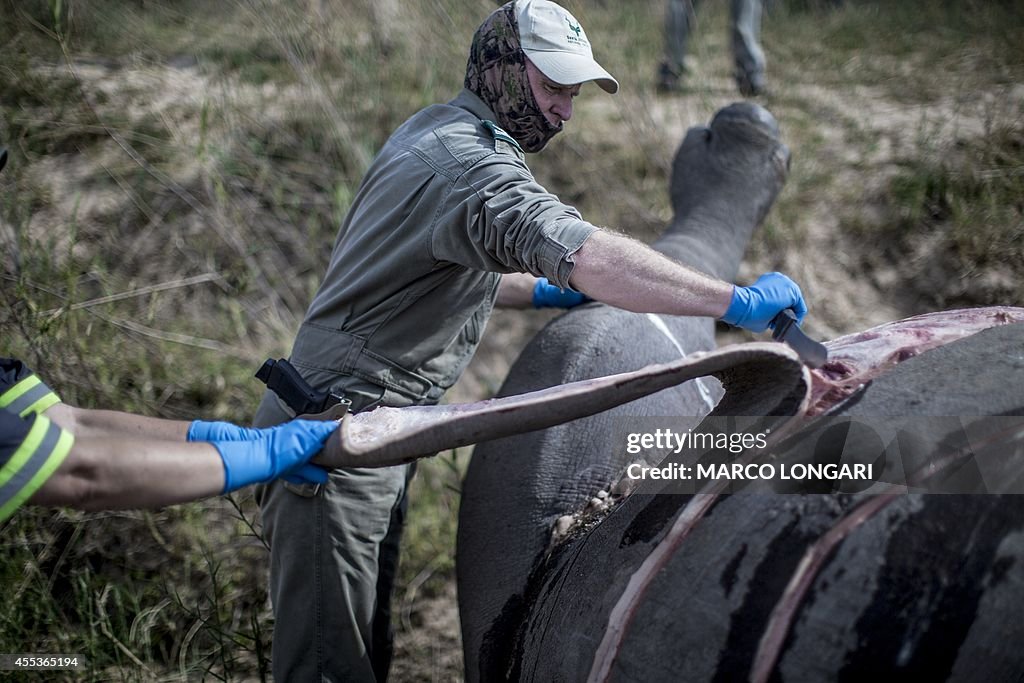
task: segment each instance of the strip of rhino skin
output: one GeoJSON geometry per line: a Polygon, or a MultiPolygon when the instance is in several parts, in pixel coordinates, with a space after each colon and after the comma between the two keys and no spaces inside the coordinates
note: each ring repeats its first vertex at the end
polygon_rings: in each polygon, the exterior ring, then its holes
{"type": "Polygon", "coordinates": [[[888,490],[866,500],[845,516],[808,548],[790,579],[782,597],[773,609],[767,626],[760,639],[749,679],[751,683],[767,683],[774,669],[798,608],[818,573],[842,541],[863,523],[871,518],[900,496],[899,492],[888,490]]]}
{"type": "MultiPolygon", "coordinates": [[[[692,355],[671,363],[648,366],[637,371],[577,382],[526,394],[466,404],[378,409],[344,417],[340,428],[313,462],[328,467],[380,467],[406,463],[444,450],[544,428],[592,415],[697,377],[723,372],[738,365],[761,360],[770,364],[799,358],[791,349],[779,343],[753,342],[692,355]]],[[[806,415],[821,413],[897,363],[922,352],[996,325],[1024,321],[1024,308],[990,307],[928,314],[880,326],[829,342],[829,363],[811,372],[812,384],[806,415]]]]}
{"type": "Polygon", "coordinates": [[[595,414],[696,378],[725,372],[739,365],[757,363],[792,376],[795,382],[804,371],[798,355],[790,348],[776,342],[751,342],[694,354],[670,363],[650,365],[635,371],[580,381],[524,394],[464,404],[394,408],[383,407],[346,417],[314,462],[327,467],[383,467],[409,462],[444,450],[545,428],[595,414]]]}

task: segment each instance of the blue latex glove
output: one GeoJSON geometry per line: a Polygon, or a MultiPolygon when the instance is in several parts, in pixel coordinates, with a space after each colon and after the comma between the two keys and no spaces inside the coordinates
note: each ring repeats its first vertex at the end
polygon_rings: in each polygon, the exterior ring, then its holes
{"type": "Polygon", "coordinates": [[[547,278],[541,277],[536,280],[532,297],[532,304],[534,308],[554,307],[563,308],[571,308],[590,300],[583,294],[570,289],[563,290],[557,286],[549,284],[547,278]]]}
{"type": "Polygon", "coordinates": [[[771,321],[782,309],[793,308],[798,324],[802,322],[807,312],[807,307],[799,286],[786,276],[775,271],[763,275],[750,287],[734,287],[731,303],[721,320],[729,324],[747,329],[754,332],[763,332],[768,328],[771,321]]]}
{"type": "Polygon", "coordinates": [[[325,442],[338,426],[335,421],[295,420],[272,428],[256,430],[259,434],[258,438],[241,441],[228,440],[211,442],[223,459],[225,470],[225,493],[256,483],[265,482],[281,477],[294,483],[306,483],[321,484],[327,482],[327,472],[322,468],[309,464],[308,460],[321,450],[325,442]]]}
{"type": "Polygon", "coordinates": [[[195,420],[190,424],[187,435],[187,441],[238,441],[255,439],[261,435],[259,429],[240,427],[228,422],[195,420]]]}

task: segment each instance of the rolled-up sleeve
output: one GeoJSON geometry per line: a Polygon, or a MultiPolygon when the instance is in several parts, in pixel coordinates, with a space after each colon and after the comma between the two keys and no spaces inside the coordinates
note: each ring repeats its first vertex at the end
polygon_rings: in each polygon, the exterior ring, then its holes
{"type": "Polygon", "coordinates": [[[432,232],[431,245],[435,258],[477,269],[501,272],[525,272],[544,277],[557,286],[567,289],[574,264],[571,257],[598,228],[584,220],[576,209],[563,203],[537,183],[527,169],[495,155],[477,165],[454,183],[432,232]]]}

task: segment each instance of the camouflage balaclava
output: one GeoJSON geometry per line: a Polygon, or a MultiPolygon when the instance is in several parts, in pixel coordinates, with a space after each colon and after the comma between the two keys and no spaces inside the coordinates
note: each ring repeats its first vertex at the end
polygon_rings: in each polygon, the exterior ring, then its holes
{"type": "Polygon", "coordinates": [[[552,125],[543,114],[530,87],[526,69],[526,58],[520,44],[519,32],[513,2],[508,2],[490,15],[475,33],[469,55],[464,86],[487,104],[497,117],[496,123],[513,137],[526,152],[539,152],[551,138],[562,130],[562,124],[552,125]]]}

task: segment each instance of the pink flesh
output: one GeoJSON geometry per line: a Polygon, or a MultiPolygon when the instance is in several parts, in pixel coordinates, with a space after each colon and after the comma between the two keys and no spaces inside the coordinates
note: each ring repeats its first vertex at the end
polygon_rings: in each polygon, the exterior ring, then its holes
{"type": "Polygon", "coordinates": [[[885,373],[899,363],[929,350],[974,334],[988,328],[1006,324],[1024,322],[1024,308],[1006,307],[987,307],[930,313],[880,325],[863,332],[847,335],[826,343],[829,354],[829,361],[820,368],[811,371],[812,383],[808,415],[817,415],[829,410],[848,396],[861,385],[885,373]]]}

